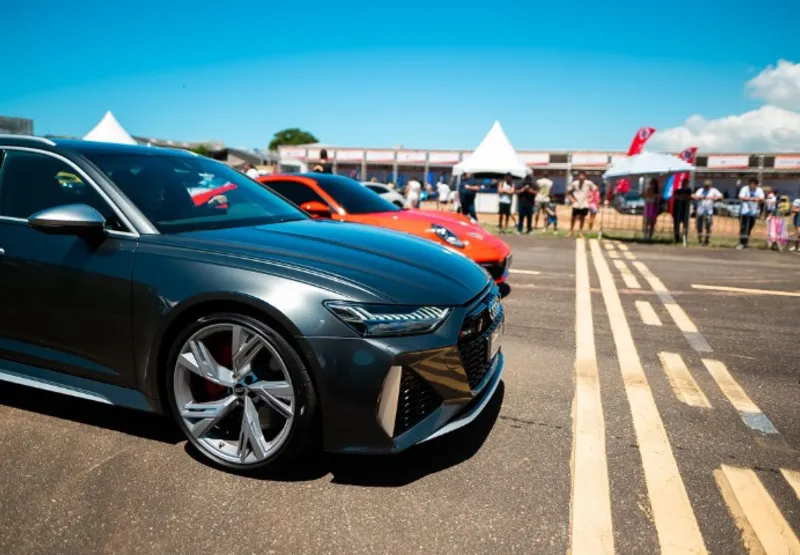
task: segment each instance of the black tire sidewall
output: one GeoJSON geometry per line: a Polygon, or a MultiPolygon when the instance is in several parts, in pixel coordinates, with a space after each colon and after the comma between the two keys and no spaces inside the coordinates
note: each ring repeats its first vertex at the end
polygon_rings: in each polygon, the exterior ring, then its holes
{"type": "Polygon", "coordinates": [[[169,409],[181,430],[195,451],[201,455],[203,459],[220,468],[242,474],[271,472],[279,470],[294,460],[306,450],[316,437],[317,433],[316,426],[317,399],[316,392],[306,366],[295,350],[282,335],[260,320],[252,317],[234,313],[216,313],[201,317],[191,323],[178,335],[170,349],[165,371],[166,387],[169,409]],[[291,377],[295,398],[295,411],[292,427],[286,440],[279,450],[267,459],[258,463],[246,465],[238,465],[220,458],[205,450],[185,425],[176,404],[174,389],[174,376],[176,363],[182,346],[192,335],[202,328],[210,325],[225,323],[250,325],[265,337],[281,356],[291,377]]]}

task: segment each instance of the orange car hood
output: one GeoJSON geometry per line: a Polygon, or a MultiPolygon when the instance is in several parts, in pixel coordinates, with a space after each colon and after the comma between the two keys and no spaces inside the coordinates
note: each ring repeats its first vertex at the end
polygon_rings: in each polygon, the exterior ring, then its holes
{"type": "Polygon", "coordinates": [[[478,261],[502,260],[511,252],[507,244],[478,225],[472,224],[466,216],[459,214],[422,210],[399,210],[397,211],[357,215],[351,215],[346,219],[353,221],[401,231],[429,239],[438,240],[431,230],[431,225],[435,224],[445,227],[458,236],[465,245],[463,253],[478,261]]]}

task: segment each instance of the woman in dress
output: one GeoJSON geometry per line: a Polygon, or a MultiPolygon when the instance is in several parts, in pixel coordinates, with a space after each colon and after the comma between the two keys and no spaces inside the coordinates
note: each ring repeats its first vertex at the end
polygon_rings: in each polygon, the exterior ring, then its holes
{"type": "Polygon", "coordinates": [[[644,234],[645,240],[652,240],[653,238],[655,227],[659,212],[659,206],[661,199],[659,183],[656,178],[651,178],[643,197],[645,203],[644,212],[644,234]]]}

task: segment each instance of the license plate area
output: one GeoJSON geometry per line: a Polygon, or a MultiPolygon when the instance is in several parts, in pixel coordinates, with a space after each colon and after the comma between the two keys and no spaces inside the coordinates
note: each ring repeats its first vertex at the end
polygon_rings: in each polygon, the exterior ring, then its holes
{"type": "Polygon", "coordinates": [[[501,347],[501,340],[503,332],[504,325],[501,324],[493,331],[488,340],[487,351],[487,361],[491,362],[499,352],[501,347]]]}

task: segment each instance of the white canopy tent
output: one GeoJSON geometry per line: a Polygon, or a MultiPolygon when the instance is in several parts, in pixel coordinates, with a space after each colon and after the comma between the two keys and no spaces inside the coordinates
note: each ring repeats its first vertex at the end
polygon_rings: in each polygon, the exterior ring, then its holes
{"type": "Polygon", "coordinates": [[[109,110],[98,124],[88,133],[83,138],[84,140],[91,141],[137,145],[137,143],[133,138],[121,125],[109,110]]]}
{"type": "Polygon", "coordinates": [[[452,174],[459,176],[466,173],[475,174],[484,173],[503,174],[510,173],[517,177],[524,177],[532,172],[525,163],[521,161],[514,148],[509,141],[499,122],[495,122],[490,130],[469,158],[454,166],[452,174]]]}
{"type": "Polygon", "coordinates": [[[622,178],[634,176],[663,175],[695,171],[695,167],[678,157],[670,154],[666,154],[647,152],[622,159],[620,159],[611,166],[603,175],[604,179],[622,178]]]}

